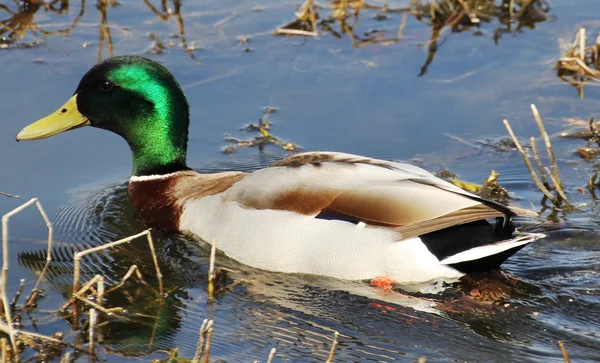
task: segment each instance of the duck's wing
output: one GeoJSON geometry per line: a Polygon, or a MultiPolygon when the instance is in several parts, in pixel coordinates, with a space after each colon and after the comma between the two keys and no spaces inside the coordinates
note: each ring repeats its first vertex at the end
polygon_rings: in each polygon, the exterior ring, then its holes
{"type": "Polygon", "coordinates": [[[308,216],[364,222],[367,226],[392,228],[401,233],[402,240],[461,224],[493,217],[536,216],[535,212],[486,200],[465,191],[416,166],[367,158],[349,154],[316,152],[295,155],[277,162],[270,167],[245,176],[222,195],[225,201],[238,203],[245,208],[261,210],[277,210],[293,212],[308,216]]]}

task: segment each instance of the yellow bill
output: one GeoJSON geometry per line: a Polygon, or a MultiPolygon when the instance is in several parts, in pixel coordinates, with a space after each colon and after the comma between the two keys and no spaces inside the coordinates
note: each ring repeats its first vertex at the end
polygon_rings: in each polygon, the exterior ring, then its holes
{"type": "Polygon", "coordinates": [[[46,138],[65,131],[76,128],[90,125],[89,120],[79,112],[76,101],[77,95],[73,95],[63,106],[53,113],[29,125],[20,131],[16,137],[17,141],[26,140],[32,140],[46,138]]]}

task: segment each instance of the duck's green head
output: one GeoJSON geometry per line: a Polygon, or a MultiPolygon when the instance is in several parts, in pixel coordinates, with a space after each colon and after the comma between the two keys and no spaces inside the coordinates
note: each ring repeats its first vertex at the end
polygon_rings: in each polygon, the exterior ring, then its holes
{"type": "Polygon", "coordinates": [[[91,68],[82,78],[74,94],[65,104],[52,114],[24,128],[17,136],[17,140],[29,140],[45,138],[72,129],[88,125],[111,131],[123,137],[128,143],[132,151],[134,160],[133,175],[163,174],[175,171],[186,169],[185,162],[188,136],[189,116],[189,109],[187,101],[179,85],[173,76],[165,67],[151,60],[136,56],[122,56],[108,59],[91,68]]]}

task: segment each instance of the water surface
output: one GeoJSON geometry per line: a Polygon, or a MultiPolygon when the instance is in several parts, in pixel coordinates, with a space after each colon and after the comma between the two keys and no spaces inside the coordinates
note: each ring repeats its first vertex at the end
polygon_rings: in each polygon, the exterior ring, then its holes
{"type": "MultiPolygon", "coordinates": [[[[278,108],[269,118],[275,135],[309,150],[335,150],[395,160],[419,162],[431,172],[448,168],[466,180],[480,184],[492,168],[501,173],[500,181],[517,199],[512,203],[540,210],[540,196],[516,151],[499,152],[489,145],[507,134],[500,120],[507,117],[523,140],[538,134],[528,106],[533,102],[538,106],[552,135],[567,127],[567,117],[587,118],[600,112],[598,87],[587,86],[584,99],[557,78],[552,66],[580,26],[585,26],[591,36],[597,34],[600,5],[594,0],[549,0],[546,18],[525,28],[501,33],[498,19],[459,33],[442,32],[435,57],[421,76],[430,45],[431,27],[409,14],[401,41],[354,48],[347,34],[339,39],[327,32],[316,38],[273,36],[273,30],[293,18],[300,2],[258,1],[166,2],[166,13],[158,1],[124,1],[117,6],[75,1],[53,2],[54,9],[32,2],[27,5],[1,4],[0,19],[13,19],[11,27],[23,29],[0,50],[0,191],[20,195],[23,200],[0,196],[0,213],[5,213],[32,197],[39,197],[55,226],[55,259],[43,287],[46,293],[30,320],[23,315],[24,329],[49,335],[63,330],[66,340],[86,343],[86,333],[73,332],[67,321],[44,312],[58,309],[71,294],[73,251],[132,235],[144,229],[126,197],[126,182],[131,169],[131,157],[125,143],[115,135],[86,127],[37,142],[16,143],[13,136],[25,125],[56,109],[71,95],[84,71],[108,55],[138,54],[152,58],[170,68],[184,88],[192,109],[188,163],[199,170],[254,170],[288,154],[275,147],[242,149],[231,155],[223,153],[225,133],[241,138],[255,136],[238,128],[262,118],[264,106],[278,108]]],[[[521,251],[503,266],[503,272],[474,277],[440,294],[400,294],[375,290],[365,283],[263,273],[218,256],[218,264],[236,270],[223,283],[241,279],[254,280],[251,286],[239,285],[220,295],[212,305],[206,303],[207,248],[193,241],[153,232],[168,297],[162,303],[155,298],[152,260],[142,240],[85,260],[84,279],[99,272],[117,282],[132,264],[138,265],[151,287],[132,283],[108,296],[107,306],[124,306],[137,315],[129,321],[110,320],[102,331],[101,358],[110,361],[144,361],[167,358],[165,352],[177,346],[180,356],[193,357],[200,325],[206,317],[215,319],[211,356],[233,362],[265,360],[272,346],[278,349],[277,361],[324,362],[335,330],[341,332],[336,361],[389,361],[412,362],[423,356],[433,361],[522,362],[562,362],[557,342],[563,339],[574,362],[600,361],[600,268],[596,203],[576,189],[585,186],[593,163],[577,159],[573,152],[583,141],[555,139],[554,146],[569,196],[582,207],[576,212],[530,222],[528,227],[544,231],[549,237],[521,251]],[[497,291],[493,302],[474,299],[478,290],[497,291]]],[[[34,208],[10,219],[10,290],[12,295],[22,277],[31,289],[45,260],[46,227],[34,208]]],[[[382,21],[375,10],[361,12],[354,32],[364,38],[376,30],[394,37],[403,14],[390,11],[382,21]]],[[[408,0],[388,3],[390,8],[406,7],[408,0]]]]}

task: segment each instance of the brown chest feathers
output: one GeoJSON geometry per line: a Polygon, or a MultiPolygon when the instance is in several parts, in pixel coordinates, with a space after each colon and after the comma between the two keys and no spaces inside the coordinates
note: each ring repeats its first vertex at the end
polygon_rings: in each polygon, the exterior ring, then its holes
{"type": "Polygon", "coordinates": [[[239,172],[231,172],[205,175],[190,171],[175,173],[169,176],[152,178],[134,177],[130,180],[128,191],[132,204],[141,217],[149,226],[156,227],[169,232],[178,232],[180,219],[185,203],[192,200],[220,193],[226,190],[247,174],[239,172]]]}

